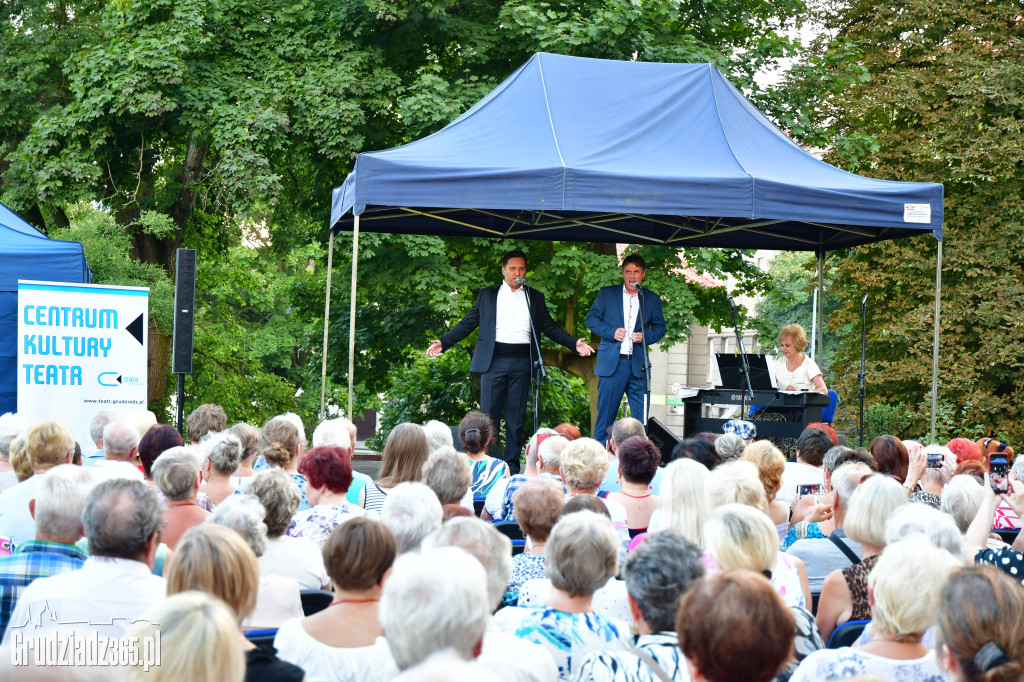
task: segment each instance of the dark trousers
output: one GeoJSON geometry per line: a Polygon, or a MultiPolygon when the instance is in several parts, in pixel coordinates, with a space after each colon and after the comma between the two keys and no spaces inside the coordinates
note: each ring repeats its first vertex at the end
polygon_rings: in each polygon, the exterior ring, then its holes
{"type": "Polygon", "coordinates": [[[505,446],[503,456],[513,474],[519,472],[527,403],[530,388],[532,363],[529,357],[496,357],[492,359],[490,369],[481,375],[481,410],[489,415],[497,429],[503,415],[505,420],[505,446]]]}
{"type": "Polygon", "coordinates": [[[594,438],[604,445],[609,438],[607,428],[613,425],[616,419],[623,394],[627,395],[631,416],[643,422],[643,397],[641,379],[633,375],[630,359],[620,356],[614,372],[611,376],[599,377],[598,386],[598,412],[595,425],[594,438]]]}

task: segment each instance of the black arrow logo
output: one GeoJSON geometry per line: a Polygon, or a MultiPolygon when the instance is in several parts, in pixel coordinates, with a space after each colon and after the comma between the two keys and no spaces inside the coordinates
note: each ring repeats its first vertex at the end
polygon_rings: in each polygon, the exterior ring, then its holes
{"type": "Polygon", "coordinates": [[[142,313],[125,328],[142,346],[143,343],[143,325],[144,313],[142,313]]]}

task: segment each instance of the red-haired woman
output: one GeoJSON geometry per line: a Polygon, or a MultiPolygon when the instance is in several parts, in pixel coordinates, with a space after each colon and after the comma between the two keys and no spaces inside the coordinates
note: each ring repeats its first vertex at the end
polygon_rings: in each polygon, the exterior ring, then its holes
{"type": "Polygon", "coordinates": [[[322,547],[333,530],[343,522],[366,514],[364,509],[347,501],[346,494],[352,481],[352,466],[348,456],[343,449],[335,447],[318,447],[306,453],[298,465],[298,472],[305,476],[305,493],[311,507],[296,514],[285,534],[292,537],[307,537],[322,547]]]}

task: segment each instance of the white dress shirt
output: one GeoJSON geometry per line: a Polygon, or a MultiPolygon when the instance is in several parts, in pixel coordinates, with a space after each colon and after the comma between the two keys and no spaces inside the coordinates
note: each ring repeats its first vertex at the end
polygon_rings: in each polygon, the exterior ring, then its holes
{"type": "Polygon", "coordinates": [[[622,294],[623,316],[626,333],[621,343],[620,354],[625,355],[631,355],[633,351],[633,346],[632,335],[635,328],[637,318],[639,311],[639,302],[638,293],[630,295],[623,284],[622,294]]]}
{"type": "Polygon", "coordinates": [[[36,580],[23,589],[13,613],[4,640],[9,640],[12,631],[17,627],[27,636],[58,627],[62,633],[66,630],[81,632],[95,631],[102,636],[118,638],[125,634],[132,621],[144,618],[145,614],[166,599],[166,583],[165,578],[153,575],[146,564],[137,560],[90,556],[79,570],[36,580]]]}
{"type": "Polygon", "coordinates": [[[495,341],[499,343],[516,344],[529,344],[531,339],[530,334],[530,317],[525,288],[521,286],[514,292],[507,282],[503,281],[498,291],[496,303],[496,320],[495,341]]]}

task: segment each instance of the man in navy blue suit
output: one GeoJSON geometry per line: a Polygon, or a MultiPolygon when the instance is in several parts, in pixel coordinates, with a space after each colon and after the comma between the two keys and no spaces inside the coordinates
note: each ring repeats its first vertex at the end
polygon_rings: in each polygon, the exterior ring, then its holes
{"type": "Polygon", "coordinates": [[[472,357],[470,370],[481,374],[481,411],[488,413],[497,429],[503,415],[505,419],[505,447],[503,456],[513,474],[519,472],[527,398],[534,367],[535,350],[531,337],[530,315],[537,331],[584,356],[593,353],[593,348],[583,339],[577,339],[559,327],[548,312],[543,294],[524,284],[527,264],[525,253],[515,250],[503,255],[503,283],[483,289],[466,317],[439,339],[433,341],[426,352],[434,358],[479,328],[479,333],[472,357]]]}
{"type": "Polygon", "coordinates": [[[594,438],[605,444],[608,438],[607,429],[615,422],[623,393],[628,397],[631,416],[646,423],[641,380],[644,360],[644,340],[649,345],[658,342],[666,333],[660,297],[641,286],[646,272],[646,262],[638,255],[630,255],[622,261],[623,284],[604,287],[600,290],[586,317],[586,325],[592,332],[601,337],[597,355],[595,373],[598,377],[598,409],[594,438]]]}

